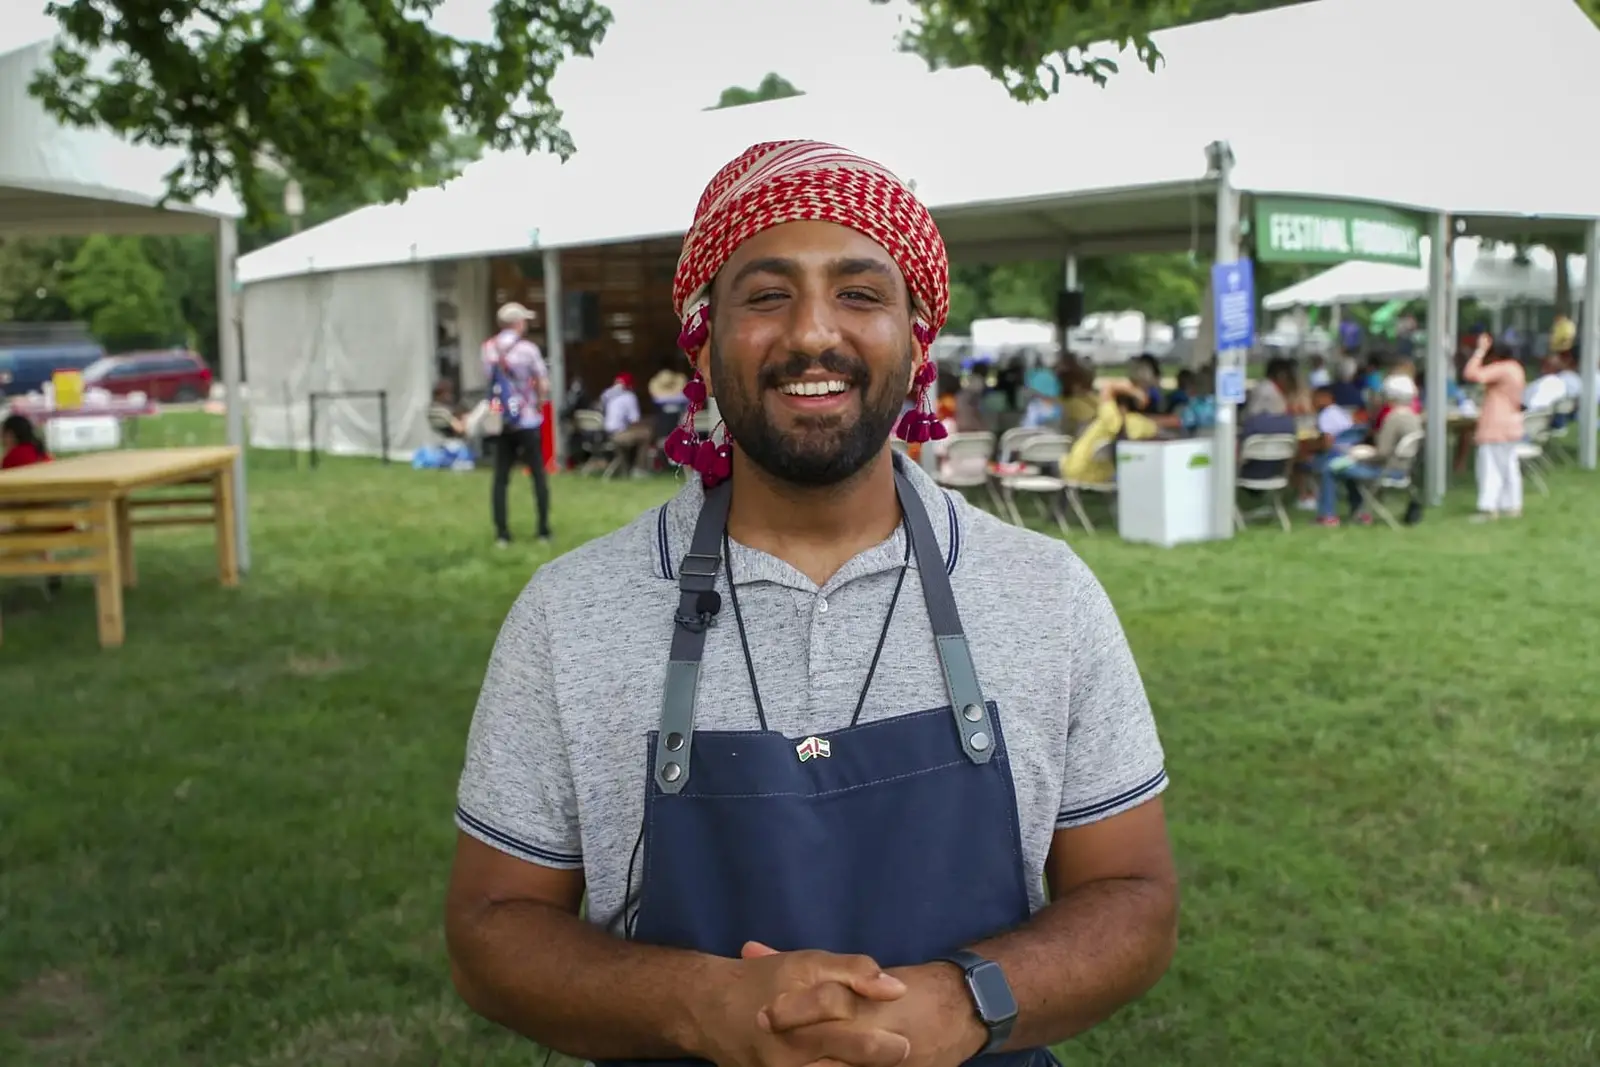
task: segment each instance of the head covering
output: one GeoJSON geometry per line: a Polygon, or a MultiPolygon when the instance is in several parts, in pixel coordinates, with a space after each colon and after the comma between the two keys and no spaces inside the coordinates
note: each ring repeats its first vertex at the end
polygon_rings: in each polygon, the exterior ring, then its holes
{"type": "Polygon", "coordinates": [[[497,316],[498,321],[501,326],[510,326],[531,321],[535,318],[534,313],[520,303],[510,302],[503,305],[498,309],[497,316]]]}
{"type": "Polygon", "coordinates": [[[881,165],[836,146],[816,141],[792,140],[756,144],[718,171],[703,193],[683,245],[673,284],[674,305],[684,329],[679,343],[691,353],[703,345],[707,331],[710,283],[740,245],[767,228],[791,221],[826,221],[854,229],[881,245],[903,272],[914,302],[916,338],[924,345],[930,344],[945,321],[948,310],[948,259],[943,239],[926,208],[905,183],[881,165]]]}
{"type": "Polygon", "coordinates": [[[626,390],[632,390],[634,386],[634,381],[631,373],[624,371],[617,374],[614,380],[614,384],[626,390]]]}
{"type": "Polygon", "coordinates": [[[1562,354],[1572,349],[1576,341],[1577,330],[1574,321],[1565,316],[1558,316],[1552,327],[1549,345],[1550,351],[1558,354],[1562,354]]]}
{"type": "Polygon", "coordinates": [[[652,399],[659,400],[677,398],[681,397],[688,382],[687,376],[678,371],[663,369],[655,374],[647,383],[647,390],[652,399]]]}
{"type": "Polygon", "coordinates": [[[1031,391],[1047,398],[1056,398],[1060,396],[1061,389],[1059,378],[1055,372],[1046,367],[1038,367],[1030,371],[1026,380],[1026,387],[1031,391]]]}
{"type": "Polygon", "coordinates": [[[1391,375],[1384,380],[1382,391],[1385,399],[1392,403],[1401,404],[1409,403],[1417,397],[1417,388],[1415,382],[1409,377],[1402,375],[1391,375]]]}

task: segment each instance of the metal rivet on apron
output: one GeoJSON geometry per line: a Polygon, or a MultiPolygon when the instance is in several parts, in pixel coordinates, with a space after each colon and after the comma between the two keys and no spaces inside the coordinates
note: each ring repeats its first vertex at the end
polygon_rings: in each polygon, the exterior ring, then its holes
{"type": "MultiPolygon", "coordinates": [[[[984,751],[989,747],[990,741],[986,733],[980,731],[971,735],[970,742],[971,747],[976,751],[984,751]]],[[[675,765],[669,764],[667,768],[669,772],[675,769],[675,765]]]]}
{"type": "Polygon", "coordinates": [[[663,767],[662,776],[667,782],[674,782],[678,780],[682,772],[680,765],[676,763],[668,763],[663,767]]]}
{"type": "Polygon", "coordinates": [[[665,743],[668,750],[675,752],[680,750],[684,744],[684,736],[680,733],[673,732],[667,735],[665,743]]]}
{"type": "Polygon", "coordinates": [[[978,722],[983,716],[983,709],[978,705],[974,703],[969,703],[963,707],[962,712],[964,718],[971,722],[978,722]]]}

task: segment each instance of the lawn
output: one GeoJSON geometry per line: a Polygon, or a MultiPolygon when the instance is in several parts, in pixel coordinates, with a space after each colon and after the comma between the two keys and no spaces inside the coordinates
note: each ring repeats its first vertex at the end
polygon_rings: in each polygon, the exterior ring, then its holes
{"type": "MultiPolygon", "coordinates": [[[[97,650],[90,588],[78,581],[47,607],[26,590],[9,590],[0,673],[0,1063],[37,1067],[402,1067],[539,1064],[542,1054],[470,1016],[451,992],[440,926],[455,779],[477,685],[502,613],[548,551],[529,541],[499,553],[488,545],[487,475],[426,473],[341,459],[304,471],[285,455],[255,454],[250,477],[254,568],[238,591],[218,588],[204,533],[153,533],[140,543],[140,587],[128,595],[126,647],[97,650]]],[[[1600,580],[1600,478],[1565,471],[1522,521],[1475,528],[1462,521],[1464,495],[1414,529],[1260,530],[1232,543],[1168,551],[1123,545],[1110,535],[1076,540],[1113,595],[1139,656],[1171,760],[1168,805],[1185,888],[1182,945],[1170,976],[1143,1002],[1061,1052],[1067,1066],[1220,1067],[1315,1065],[1558,1067],[1600,1064],[1600,615],[1592,605],[1600,580]]],[[[563,476],[555,482],[557,553],[612,528],[671,493],[671,482],[606,483],[563,476]]],[[[205,441],[218,431],[205,416],[168,416],[146,428],[144,443],[205,441]]],[[[512,500],[518,527],[533,525],[524,482],[512,500]]]]}

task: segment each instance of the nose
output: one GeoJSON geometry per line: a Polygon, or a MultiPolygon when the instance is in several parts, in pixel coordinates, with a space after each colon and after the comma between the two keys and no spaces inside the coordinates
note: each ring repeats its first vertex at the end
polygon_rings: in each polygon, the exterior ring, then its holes
{"type": "Polygon", "coordinates": [[[813,292],[809,289],[801,292],[792,303],[788,345],[791,352],[815,358],[838,347],[841,337],[837,312],[830,294],[826,292],[813,292]]]}

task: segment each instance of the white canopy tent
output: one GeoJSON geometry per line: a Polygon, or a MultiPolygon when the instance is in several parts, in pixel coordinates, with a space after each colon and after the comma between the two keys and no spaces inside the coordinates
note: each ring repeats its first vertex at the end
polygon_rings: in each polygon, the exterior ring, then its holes
{"type": "MultiPolygon", "coordinates": [[[[705,181],[721,164],[755,141],[807,136],[841,143],[881,161],[912,183],[937,218],[953,257],[985,261],[1062,256],[1070,267],[1076,255],[1212,247],[1223,203],[1230,218],[1219,253],[1238,244],[1238,194],[1275,194],[1383,203],[1450,218],[1466,231],[1504,237],[1583,232],[1600,213],[1600,190],[1582,167],[1486,167],[1463,155],[1486,127],[1515,126],[1528,144],[1568,143],[1571,131],[1551,100],[1600,98],[1600,34],[1570,0],[1487,0],[1465,7],[1449,0],[1320,0],[1168,31],[1157,38],[1166,61],[1152,74],[1128,57],[1106,87],[1072,79],[1048,102],[1023,107],[980,70],[946,71],[882,85],[842,84],[788,100],[687,116],[679,127],[642,129],[625,144],[585,145],[570,164],[502,157],[475,166],[432,199],[419,194],[340,233],[329,223],[242,259],[252,357],[264,347],[291,361],[309,358],[274,336],[284,316],[251,311],[257,292],[343,270],[542,250],[548,287],[559,291],[560,249],[675,237],[683,232],[705,181]],[[1490,40],[1498,53],[1541,56],[1509,80],[1465,77],[1460,57],[1479,55],[1490,40]],[[1408,117],[1407,123],[1365,121],[1357,149],[1327,123],[1328,114],[1408,117]],[[1236,162],[1226,182],[1207,156],[1210,143],[1226,144],[1236,162]],[[1440,108],[1439,86],[1451,86],[1450,107],[1440,108]],[[932,133],[940,126],[963,132],[958,140],[932,133]]],[[[419,274],[395,271],[393,300],[416,299],[419,274]]],[[[552,315],[549,356],[560,373],[562,331],[552,315]]],[[[396,350],[370,345],[362,359],[392,359],[396,350]]]]}
{"type": "Polygon", "coordinates": [[[238,334],[234,327],[236,221],[243,211],[231,194],[216,195],[191,204],[164,203],[165,175],[181,157],[175,152],[131,144],[103,130],[67,128],[55,121],[27,91],[36,72],[48,62],[56,24],[36,9],[9,12],[0,28],[0,238],[54,235],[129,234],[210,234],[217,238],[219,338],[223,381],[226,389],[228,441],[242,450],[236,469],[236,526],[241,567],[249,568],[247,515],[243,450],[245,443],[238,334]]]}
{"type": "MultiPolygon", "coordinates": [[[[1428,297],[1431,242],[1424,242],[1421,267],[1353,261],[1345,262],[1263,298],[1263,307],[1271,312],[1301,307],[1328,307],[1357,303],[1380,303],[1395,300],[1420,300],[1428,297]]],[[[1554,254],[1544,247],[1531,248],[1525,262],[1517,262],[1512,249],[1502,247],[1486,252],[1481,241],[1474,239],[1458,239],[1454,243],[1453,265],[1456,297],[1499,306],[1516,303],[1553,303],[1557,286],[1554,254]]],[[[1581,291],[1585,277],[1585,256],[1568,256],[1569,279],[1575,291],[1581,291]]]]}

